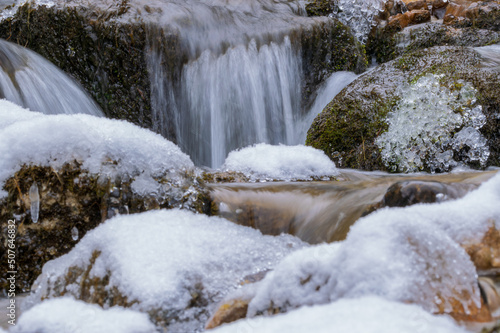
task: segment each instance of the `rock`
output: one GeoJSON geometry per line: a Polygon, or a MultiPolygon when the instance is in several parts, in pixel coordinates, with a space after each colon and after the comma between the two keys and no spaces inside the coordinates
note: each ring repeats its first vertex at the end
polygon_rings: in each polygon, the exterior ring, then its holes
{"type": "Polygon", "coordinates": [[[444,17],[443,23],[457,27],[472,27],[497,31],[500,29],[500,3],[497,1],[481,1],[459,0],[452,0],[447,7],[444,17]]]}
{"type": "Polygon", "coordinates": [[[248,306],[249,300],[234,299],[236,300],[231,300],[221,305],[210,319],[204,329],[212,329],[221,325],[225,323],[229,323],[246,317],[248,306]]]}
{"type": "Polygon", "coordinates": [[[430,21],[431,16],[429,10],[410,10],[403,14],[399,14],[390,18],[389,17],[388,25],[389,29],[393,29],[399,31],[407,27],[408,26],[423,23],[430,21]]]}
{"type": "Polygon", "coordinates": [[[391,60],[410,52],[436,46],[441,46],[445,45],[452,46],[465,46],[478,47],[497,43],[500,39],[500,34],[494,31],[469,27],[463,28],[456,28],[436,22],[432,22],[412,27],[396,32],[388,26],[384,28],[379,29],[371,40],[367,48],[375,57],[377,61],[383,63],[391,60]]]}
{"type": "Polygon", "coordinates": [[[446,171],[457,165],[464,165],[477,169],[500,165],[500,157],[498,128],[500,119],[496,116],[500,108],[499,89],[495,72],[483,67],[485,62],[476,51],[467,48],[447,47],[436,47],[410,53],[377,68],[351,83],[332,101],[314,121],[308,133],[306,144],[322,150],[339,166],[369,170],[408,171],[420,170],[438,172],[446,171]],[[439,140],[426,130],[427,125],[433,128],[434,121],[421,123],[422,127],[418,129],[417,120],[436,116],[439,108],[450,121],[444,124],[450,128],[439,140]],[[412,127],[413,134],[407,130],[395,134],[398,120],[407,125],[409,121],[416,121],[412,127]],[[430,107],[430,101],[442,106],[430,107]],[[449,141],[439,141],[448,136],[449,141]]]}
{"type": "Polygon", "coordinates": [[[306,4],[306,11],[309,17],[310,16],[326,16],[333,12],[335,7],[335,5],[334,1],[330,0],[314,0],[306,4]]]}
{"type": "Polygon", "coordinates": [[[487,271],[493,270],[494,271],[500,269],[500,231],[494,226],[494,222],[492,220],[492,225],[486,233],[483,238],[479,243],[465,244],[464,247],[474,263],[478,270],[487,271]]]}
{"type": "MultiPolygon", "coordinates": [[[[60,171],[49,167],[25,166],[6,182],[5,186],[8,196],[0,200],[0,223],[2,230],[7,230],[8,219],[15,219],[17,226],[16,246],[17,252],[17,266],[16,287],[19,292],[28,292],[33,282],[40,273],[43,265],[48,261],[69,252],[87,232],[105,220],[116,215],[123,215],[157,209],[182,207],[202,213],[209,213],[211,208],[211,200],[206,189],[201,186],[193,175],[187,175],[180,181],[173,182],[167,177],[160,181],[165,185],[156,195],[135,193],[132,188],[133,179],[112,179],[89,173],[81,168],[79,162],[66,163],[60,171]],[[38,223],[33,223],[30,212],[29,188],[34,182],[38,183],[40,199],[40,213],[38,223]]],[[[1,258],[0,269],[7,271],[6,231],[0,237],[1,258]]],[[[0,294],[5,295],[8,285],[7,276],[1,276],[0,281],[0,294]]]]}

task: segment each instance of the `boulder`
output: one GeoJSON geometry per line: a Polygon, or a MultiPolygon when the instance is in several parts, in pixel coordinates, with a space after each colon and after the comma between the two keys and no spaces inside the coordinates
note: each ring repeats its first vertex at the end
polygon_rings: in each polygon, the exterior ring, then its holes
{"type": "Polygon", "coordinates": [[[452,0],[447,7],[443,21],[446,24],[458,27],[471,27],[499,31],[500,27],[500,3],[497,1],[482,1],[460,0],[452,0]]]}
{"type": "Polygon", "coordinates": [[[336,96],[315,119],[309,130],[306,144],[322,150],[339,166],[366,170],[411,171],[427,171],[438,172],[447,171],[460,164],[477,169],[500,165],[498,109],[500,105],[497,73],[486,65],[484,60],[477,51],[469,48],[447,47],[435,47],[413,52],[382,65],[357,79],[336,96]],[[399,126],[406,126],[403,132],[399,126]]]}
{"type": "MultiPolygon", "coordinates": [[[[124,177],[110,178],[91,173],[81,168],[81,164],[75,161],[66,164],[60,169],[40,166],[26,165],[6,181],[4,189],[8,192],[8,196],[0,200],[1,230],[7,230],[8,219],[15,219],[17,224],[16,247],[17,252],[16,259],[17,268],[16,287],[19,292],[28,292],[33,282],[38,276],[45,263],[70,251],[88,231],[93,229],[107,219],[117,215],[123,215],[164,208],[173,208],[180,207],[202,213],[210,213],[211,201],[208,190],[204,189],[194,175],[186,175],[173,181],[167,177],[158,181],[164,185],[157,193],[141,194],[133,190],[134,177],[130,178],[124,177]],[[34,223],[30,209],[29,189],[35,182],[39,189],[39,220],[34,223]]],[[[0,248],[2,248],[0,268],[7,271],[7,253],[6,248],[7,232],[1,236],[0,248]]],[[[0,293],[5,294],[8,287],[7,276],[1,276],[0,281],[0,293]]]]}

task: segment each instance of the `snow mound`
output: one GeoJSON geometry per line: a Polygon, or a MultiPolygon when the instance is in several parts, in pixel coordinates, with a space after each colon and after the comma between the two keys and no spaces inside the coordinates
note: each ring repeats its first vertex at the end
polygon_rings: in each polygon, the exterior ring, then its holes
{"type": "Polygon", "coordinates": [[[444,316],[433,316],[418,306],[389,301],[372,296],[355,299],[343,299],[327,305],[318,305],[310,307],[304,307],[290,312],[269,317],[258,317],[250,319],[241,320],[234,323],[224,325],[211,332],[215,333],[251,332],[268,333],[283,332],[292,333],[313,332],[318,333],[350,333],[354,332],[373,333],[385,332],[390,333],[408,333],[423,332],[446,333],[463,333],[468,332],[457,325],[449,318],[444,316]]]}
{"type": "Polygon", "coordinates": [[[495,223],[496,228],[500,227],[500,173],[476,190],[459,200],[429,205],[417,205],[405,208],[383,209],[359,220],[351,229],[346,240],[340,243],[315,246],[300,250],[287,257],[252,290],[255,295],[249,305],[248,314],[251,316],[271,308],[292,309],[305,305],[324,304],[343,298],[354,298],[370,295],[376,295],[394,301],[417,303],[430,312],[452,312],[452,300],[460,301],[466,312],[469,307],[479,306],[480,297],[477,282],[476,269],[464,249],[458,245],[473,241],[479,242],[487,230],[495,223]]]}
{"type": "Polygon", "coordinates": [[[278,146],[261,143],[234,151],[229,154],[222,168],[227,171],[232,171],[241,172],[253,180],[283,180],[287,181],[296,180],[311,180],[317,178],[329,177],[338,175],[339,173],[334,164],[322,151],[302,145],[292,146],[278,145],[278,146]]]}
{"type": "MultiPolygon", "coordinates": [[[[109,284],[105,287],[108,291],[115,288],[131,302],[136,300],[131,309],[152,313],[160,312],[176,318],[180,326],[177,330],[192,331],[200,328],[208,317],[207,308],[237,286],[244,276],[270,269],[289,253],[304,245],[301,241],[290,235],[274,236],[264,236],[258,231],[251,228],[239,226],[221,218],[198,215],[186,211],[176,210],[150,212],[113,218],[88,233],[75,247],[70,253],[45,264],[42,273],[36,281],[36,292],[29,297],[28,304],[35,304],[45,297],[58,297],[57,286],[67,283],[65,279],[71,267],[78,267],[87,269],[92,265],[88,278],[104,279],[109,275],[109,284]],[[89,263],[96,251],[100,252],[93,264],[89,263]],[[198,295],[196,304],[190,304],[194,294],[198,295]]],[[[65,291],[80,299],[82,293],[79,280],[74,283],[64,286],[65,291]]]]}
{"type": "Polygon", "coordinates": [[[157,176],[164,175],[169,172],[194,168],[193,162],[177,146],[160,135],[132,124],[125,121],[100,118],[89,115],[46,115],[21,109],[13,104],[4,100],[0,100],[0,168],[0,185],[8,178],[18,171],[23,164],[31,164],[59,168],[66,163],[76,160],[82,163],[82,168],[92,173],[97,173],[110,177],[121,175],[136,176],[142,174],[150,176],[157,176]]]}
{"type": "Polygon", "coordinates": [[[90,304],[67,297],[47,300],[25,312],[21,315],[17,324],[9,331],[13,333],[22,332],[53,333],[148,333],[155,331],[155,327],[150,321],[148,315],[119,307],[113,307],[104,311],[99,305],[90,304]]]}

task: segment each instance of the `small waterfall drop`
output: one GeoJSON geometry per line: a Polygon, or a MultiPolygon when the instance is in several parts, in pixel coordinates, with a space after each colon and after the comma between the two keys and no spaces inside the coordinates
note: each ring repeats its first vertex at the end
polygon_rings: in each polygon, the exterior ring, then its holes
{"type": "Polygon", "coordinates": [[[175,0],[170,0],[164,5],[163,16],[157,20],[165,24],[163,30],[168,32],[169,38],[177,35],[186,58],[177,74],[172,74],[172,69],[166,69],[169,60],[154,41],[158,34],[152,33],[148,62],[151,84],[152,113],[156,130],[174,141],[191,157],[195,164],[216,167],[221,166],[230,151],[256,143],[283,144],[290,145],[304,143],[303,125],[298,126],[305,118],[302,89],[303,79],[302,56],[299,36],[302,30],[327,19],[316,19],[305,17],[303,7],[296,1],[281,0],[277,1],[261,0],[240,1],[236,0],[220,1],[210,1],[200,0],[181,3],[175,0]]]}
{"type": "Polygon", "coordinates": [[[51,63],[34,52],[12,43],[0,39],[0,98],[4,98],[25,108],[47,114],[70,114],[83,113],[98,116],[104,116],[97,104],[91,99],[77,83],[66,74],[51,63]]]}

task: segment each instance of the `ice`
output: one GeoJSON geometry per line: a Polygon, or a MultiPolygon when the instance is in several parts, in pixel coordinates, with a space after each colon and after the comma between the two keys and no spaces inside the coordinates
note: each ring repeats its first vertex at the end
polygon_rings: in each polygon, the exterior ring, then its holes
{"type": "Polygon", "coordinates": [[[118,307],[113,307],[104,311],[99,305],[90,304],[68,297],[47,300],[25,312],[22,313],[16,325],[9,331],[12,333],[24,333],[28,332],[47,333],[147,333],[156,332],[155,327],[150,321],[147,315],[142,313],[118,307]]]}
{"type": "Polygon", "coordinates": [[[486,118],[482,111],[482,106],[477,104],[476,90],[470,83],[459,80],[450,88],[441,83],[442,75],[428,74],[418,79],[415,83],[406,85],[398,89],[397,94],[402,97],[398,102],[393,112],[389,113],[387,119],[389,126],[388,130],[376,139],[376,144],[381,148],[382,160],[393,171],[412,172],[427,169],[431,171],[448,171],[452,168],[465,163],[477,162],[484,167],[490,154],[486,138],[478,131],[486,122],[486,118]],[[460,155],[459,162],[454,159],[455,153],[460,155]]]}
{"type": "Polygon", "coordinates": [[[82,164],[81,168],[95,174],[100,174],[101,178],[112,177],[117,175],[140,176],[146,177],[163,176],[169,173],[192,169],[194,165],[188,156],[182,152],[176,145],[157,134],[124,121],[100,118],[89,115],[45,115],[21,109],[11,103],[4,100],[0,100],[0,168],[0,185],[8,178],[12,176],[23,164],[29,164],[53,167],[57,169],[66,163],[76,160],[82,164]]]}
{"type": "Polygon", "coordinates": [[[38,222],[39,215],[40,199],[39,194],[38,187],[36,183],[33,183],[29,189],[30,207],[31,218],[34,224],[38,222]]]}
{"type": "Polygon", "coordinates": [[[269,317],[259,317],[242,320],[230,324],[226,324],[212,331],[214,333],[252,332],[267,333],[283,332],[292,333],[312,332],[317,333],[350,333],[354,332],[373,333],[423,333],[427,332],[440,333],[466,333],[467,331],[457,325],[449,318],[445,316],[433,316],[418,306],[388,301],[378,297],[368,296],[357,299],[344,299],[325,305],[318,305],[310,307],[304,307],[290,312],[269,317]]]}
{"type": "Polygon", "coordinates": [[[337,18],[352,29],[354,34],[361,43],[366,43],[370,32],[375,23],[374,18],[384,10],[386,0],[339,0],[336,4],[334,12],[332,16],[337,18]]]}
{"type": "Polygon", "coordinates": [[[294,180],[310,180],[314,178],[330,177],[338,175],[339,173],[334,164],[322,151],[302,145],[290,146],[281,145],[277,146],[261,143],[234,151],[229,154],[222,168],[224,170],[241,172],[253,180],[283,180],[287,181],[294,180]]]}
{"type": "Polygon", "coordinates": [[[73,240],[76,241],[78,240],[79,236],[79,232],[77,228],[75,227],[74,226],[71,230],[71,235],[73,240]]]}
{"type": "MultiPolygon", "coordinates": [[[[275,236],[264,236],[257,230],[237,225],[221,218],[205,216],[179,210],[162,210],[113,218],[86,234],[70,253],[45,264],[41,275],[35,283],[36,292],[29,297],[29,304],[38,303],[42,298],[55,296],[54,287],[65,281],[65,275],[71,266],[88,267],[93,251],[101,251],[89,274],[89,278],[103,278],[108,274],[109,280],[106,290],[116,289],[131,302],[137,300],[132,309],[145,312],[159,309],[170,315],[175,314],[179,317],[178,327],[171,330],[191,331],[200,328],[208,317],[206,308],[236,287],[244,276],[270,269],[289,253],[303,246],[301,241],[289,235],[275,236]],[[193,292],[197,293],[200,299],[206,299],[208,304],[190,304],[193,292]]],[[[80,284],[76,283],[65,287],[68,292],[78,298],[80,291],[80,284]]]]}
{"type": "Polygon", "coordinates": [[[357,221],[344,242],[320,245],[303,249],[293,253],[286,258],[258,284],[248,311],[250,316],[267,311],[270,307],[290,310],[301,306],[328,303],[343,298],[357,298],[373,294],[394,301],[415,303],[432,312],[450,312],[452,299],[462,303],[466,312],[471,305],[478,305],[480,300],[475,267],[466,252],[459,244],[478,243],[487,230],[495,224],[496,228],[500,226],[500,173],[476,190],[459,200],[433,204],[425,204],[402,208],[382,209],[357,221]]]}

